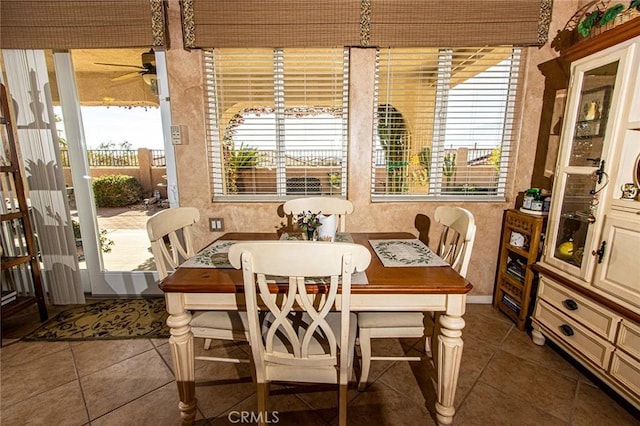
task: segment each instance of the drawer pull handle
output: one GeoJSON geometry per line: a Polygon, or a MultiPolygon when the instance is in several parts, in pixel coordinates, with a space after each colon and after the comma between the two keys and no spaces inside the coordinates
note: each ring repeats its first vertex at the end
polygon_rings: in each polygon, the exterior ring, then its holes
{"type": "Polygon", "coordinates": [[[573,311],[578,309],[578,303],[571,299],[565,299],[562,303],[567,309],[573,311]]]}
{"type": "Polygon", "coordinates": [[[574,335],[574,331],[573,330],[570,326],[566,324],[562,324],[560,327],[561,332],[565,335],[565,336],[570,337],[574,335]]]}

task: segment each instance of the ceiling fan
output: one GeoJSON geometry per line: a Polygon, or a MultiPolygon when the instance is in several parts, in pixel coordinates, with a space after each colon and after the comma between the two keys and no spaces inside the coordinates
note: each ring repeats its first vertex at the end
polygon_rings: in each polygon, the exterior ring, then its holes
{"type": "Polygon", "coordinates": [[[137,70],[112,78],[111,81],[120,81],[138,77],[138,76],[142,76],[144,82],[151,87],[152,92],[157,95],[157,84],[156,63],[154,51],[150,50],[141,54],[141,60],[142,66],[126,64],[103,63],[96,62],[95,64],[108,66],[132,68],[137,70]]]}

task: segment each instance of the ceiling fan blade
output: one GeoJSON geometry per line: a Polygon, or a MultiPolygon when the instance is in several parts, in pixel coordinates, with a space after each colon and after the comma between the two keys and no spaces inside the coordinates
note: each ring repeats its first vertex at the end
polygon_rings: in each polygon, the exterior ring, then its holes
{"type": "Polygon", "coordinates": [[[123,64],[105,63],[93,63],[96,65],[112,66],[117,67],[122,67],[133,68],[141,70],[145,70],[146,68],[140,66],[123,64]]]}
{"type": "Polygon", "coordinates": [[[129,79],[137,77],[142,74],[141,73],[136,71],[137,72],[132,72],[116,77],[111,79],[111,81],[120,81],[129,79]]]}

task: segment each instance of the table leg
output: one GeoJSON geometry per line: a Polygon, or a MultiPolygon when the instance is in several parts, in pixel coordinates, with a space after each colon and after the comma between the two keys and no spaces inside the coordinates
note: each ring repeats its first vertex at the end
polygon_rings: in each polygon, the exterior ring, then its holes
{"type": "Polygon", "coordinates": [[[465,296],[460,300],[450,301],[445,314],[440,316],[439,321],[438,347],[437,358],[437,373],[438,377],[437,388],[436,417],[439,425],[448,425],[452,424],[455,412],[454,403],[462,353],[463,343],[461,336],[465,323],[462,317],[465,307],[465,296]]]}
{"type": "Polygon", "coordinates": [[[178,405],[181,412],[181,416],[183,425],[192,425],[195,420],[197,401],[195,395],[195,375],[193,335],[190,327],[191,315],[188,311],[184,309],[181,294],[177,293],[167,293],[165,296],[167,309],[169,316],[167,320],[167,324],[170,328],[171,336],[169,340],[173,360],[174,370],[180,401],[178,405]]]}

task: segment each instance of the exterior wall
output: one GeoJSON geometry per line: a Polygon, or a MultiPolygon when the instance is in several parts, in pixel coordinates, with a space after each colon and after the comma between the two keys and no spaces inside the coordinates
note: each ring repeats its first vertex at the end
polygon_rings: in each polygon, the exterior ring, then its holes
{"type": "MultiPolygon", "coordinates": [[[[170,0],[168,22],[173,47],[167,51],[167,58],[173,124],[188,126],[189,143],[175,146],[180,205],[198,207],[203,219],[196,227],[196,245],[201,248],[222,233],[209,232],[206,217],[224,217],[225,232],[239,231],[274,232],[284,218],[280,216],[282,203],[242,203],[212,202],[205,130],[205,109],[201,53],[197,50],[189,51],[182,49],[178,0],[170,0]]],[[[550,41],[540,48],[524,48],[516,118],[510,182],[504,202],[471,202],[450,204],[466,208],[474,214],[477,226],[476,240],[467,277],[475,287],[470,295],[490,297],[493,293],[503,211],[515,206],[517,194],[530,186],[537,144],[538,126],[541,114],[544,79],[536,66],[558,55],[550,46],[550,42],[569,20],[577,8],[578,0],[554,1],[553,22],[549,33],[550,41]]],[[[372,202],[370,195],[373,105],[374,50],[353,48],[351,53],[349,146],[348,187],[348,199],[354,203],[355,211],[347,220],[347,231],[405,231],[426,236],[432,246],[440,231],[438,224],[428,225],[439,202],[372,202]]]]}
{"type": "MultiPolygon", "coordinates": [[[[163,198],[167,198],[166,189],[166,167],[154,167],[152,164],[151,150],[143,148],[138,150],[138,158],[139,166],[126,167],[124,166],[117,166],[110,167],[106,166],[94,167],[90,167],[90,173],[92,178],[110,175],[126,175],[135,177],[141,185],[143,189],[143,196],[150,196],[155,190],[159,190],[163,198]]],[[[66,187],[73,187],[73,181],[70,167],[63,167],[63,174],[66,187]]]]}

